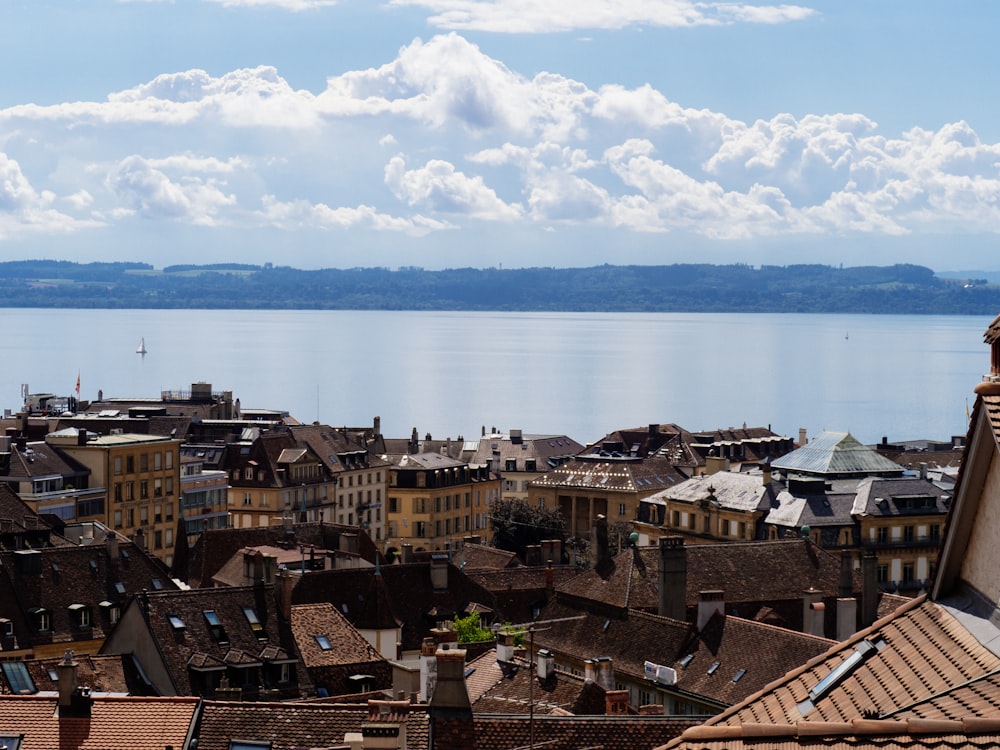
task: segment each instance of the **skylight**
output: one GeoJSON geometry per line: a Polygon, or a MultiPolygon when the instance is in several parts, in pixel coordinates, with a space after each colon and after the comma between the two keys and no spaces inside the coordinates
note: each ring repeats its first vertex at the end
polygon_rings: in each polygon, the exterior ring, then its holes
{"type": "Polygon", "coordinates": [[[714,661],[707,671],[707,675],[713,675],[720,665],[720,661],[714,661]]]}
{"type": "Polygon", "coordinates": [[[24,663],[19,661],[0,662],[4,674],[14,695],[19,695],[34,694],[37,690],[31,677],[24,663]]]}
{"type": "Polygon", "coordinates": [[[880,637],[876,640],[864,640],[858,643],[853,653],[848,656],[836,667],[816,684],[808,693],[808,699],[797,705],[803,717],[814,708],[816,702],[824,697],[845,679],[851,675],[870,658],[887,645],[884,639],[880,637]]]}
{"type": "Polygon", "coordinates": [[[318,644],[322,650],[327,651],[332,650],[332,645],[326,635],[316,635],[315,638],[318,644]]]}
{"type": "Polygon", "coordinates": [[[181,631],[185,630],[186,626],[182,619],[175,615],[168,615],[168,620],[172,628],[176,631],[181,631]]]}

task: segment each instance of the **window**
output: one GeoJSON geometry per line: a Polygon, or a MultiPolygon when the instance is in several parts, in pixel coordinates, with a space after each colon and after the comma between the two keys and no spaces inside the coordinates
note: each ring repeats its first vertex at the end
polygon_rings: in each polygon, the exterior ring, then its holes
{"type": "Polygon", "coordinates": [[[877,578],[879,583],[884,583],[888,582],[888,565],[882,564],[877,566],[877,578]]]}
{"type": "Polygon", "coordinates": [[[912,582],[914,579],[914,565],[911,561],[903,564],[902,569],[902,578],[903,582],[912,582]]]}
{"type": "Polygon", "coordinates": [[[186,626],[182,619],[175,615],[168,615],[167,618],[170,625],[172,629],[176,632],[182,632],[186,630],[186,626]]]}
{"type": "Polygon", "coordinates": [[[904,526],[904,541],[911,544],[914,540],[914,528],[912,525],[904,526]]]}
{"type": "Polygon", "coordinates": [[[68,607],[71,621],[74,627],[83,628],[90,627],[91,623],[91,615],[89,607],[80,603],[75,603],[68,607]]]}
{"type": "Polygon", "coordinates": [[[317,643],[322,650],[327,651],[332,650],[332,646],[327,636],[325,635],[318,635],[314,636],[317,643]]]}
{"type": "Polygon", "coordinates": [[[126,456],[126,473],[130,474],[135,473],[134,456],[126,456]]]}
{"type": "Polygon", "coordinates": [[[888,539],[888,531],[887,527],[879,527],[877,530],[877,538],[876,540],[878,544],[885,544],[888,539]]]}
{"type": "Polygon", "coordinates": [[[12,661],[8,662],[3,662],[0,666],[11,687],[13,693],[19,695],[34,694],[37,690],[24,663],[20,661],[12,661]]]}
{"type": "Polygon", "coordinates": [[[125,500],[130,501],[134,499],[134,482],[127,482],[125,485],[125,500]]]}
{"type": "Polygon", "coordinates": [[[173,455],[172,451],[167,451],[165,454],[165,469],[173,469],[173,455]]]}
{"type": "Polygon", "coordinates": [[[259,640],[267,640],[267,634],[254,609],[249,607],[244,607],[243,610],[245,616],[255,637],[259,640]]]}
{"type": "Polygon", "coordinates": [[[228,639],[224,628],[217,614],[214,610],[205,610],[203,613],[210,635],[214,641],[221,644],[228,643],[228,639]]]}
{"type": "Polygon", "coordinates": [[[122,475],[122,457],[117,455],[114,459],[114,475],[122,475]]]}
{"type": "Polygon", "coordinates": [[[140,455],[140,472],[148,472],[149,468],[148,454],[144,453],[140,455]]]}
{"type": "Polygon", "coordinates": [[[158,478],[154,478],[154,497],[161,497],[163,493],[163,484],[162,479],[158,478]]]}
{"type": "Polygon", "coordinates": [[[118,503],[122,502],[122,483],[117,481],[114,485],[114,501],[118,503]]]}
{"type": "Polygon", "coordinates": [[[625,503],[620,503],[619,506],[619,515],[621,516],[625,516],[626,514],[626,507],[625,503]]]}
{"type": "Polygon", "coordinates": [[[31,612],[34,617],[34,621],[36,626],[39,631],[47,631],[51,630],[51,616],[49,612],[43,608],[37,608],[31,611],[31,612]]]}
{"type": "Polygon", "coordinates": [[[173,476],[167,476],[165,479],[165,494],[168,496],[172,496],[174,492],[173,476]]]}
{"type": "Polygon", "coordinates": [[[144,480],[140,480],[140,499],[146,499],[149,497],[148,480],[142,479],[144,480]]]}
{"type": "Polygon", "coordinates": [[[398,498],[394,497],[390,497],[388,500],[389,505],[388,512],[393,513],[398,513],[398,498]]]}
{"type": "Polygon", "coordinates": [[[935,542],[938,542],[940,539],[940,526],[936,524],[930,526],[930,539],[935,542]]]}

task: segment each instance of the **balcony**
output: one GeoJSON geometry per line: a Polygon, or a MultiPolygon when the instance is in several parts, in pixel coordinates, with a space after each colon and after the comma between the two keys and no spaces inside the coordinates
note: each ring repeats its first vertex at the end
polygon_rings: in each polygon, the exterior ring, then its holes
{"type": "Polygon", "coordinates": [[[862,540],[862,549],[881,550],[916,548],[924,549],[927,548],[935,548],[941,545],[942,537],[936,536],[922,535],[924,536],[914,536],[909,539],[891,539],[883,541],[862,540]]]}

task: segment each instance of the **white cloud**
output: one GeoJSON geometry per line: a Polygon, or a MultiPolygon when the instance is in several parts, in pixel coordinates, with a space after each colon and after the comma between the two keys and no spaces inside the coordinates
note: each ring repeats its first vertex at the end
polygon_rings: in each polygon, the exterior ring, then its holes
{"type": "Polygon", "coordinates": [[[373,207],[366,205],[332,208],[324,204],[314,204],[301,200],[281,202],[272,196],[264,196],[263,208],[259,215],[265,225],[286,229],[326,229],[331,228],[348,229],[359,227],[383,231],[400,232],[416,236],[422,236],[434,231],[453,229],[453,224],[419,215],[410,218],[396,217],[382,213],[373,207]]]}
{"type": "Polygon", "coordinates": [[[422,167],[407,170],[405,160],[397,155],[391,159],[385,168],[385,181],[396,196],[410,205],[426,207],[433,211],[451,215],[456,214],[471,218],[498,221],[511,221],[521,217],[523,210],[520,205],[504,203],[485,183],[482,177],[470,177],[456,170],[452,164],[441,160],[431,160],[422,167]]]}
{"type": "Polygon", "coordinates": [[[22,173],[19,163],[0,151],[0,240],[24,234],[61,234],[81,229],[97,227],[99,222],[85,219],[81,220],[70,215],[56,210],[52,207],[57,196],[49,190],[36,190],[22,173]]]}
{"type": "Polygon", "coordinates": [[[807,7],[786,4],[772,5],[755,5],[726,2],[679,0],[575,0],[571,8],[562,0],[390,0],[389,6],[424,8],[433,14],[429,19],[431,23],[445,29],[485,31],[507,33],[541,33],[599,29],[620,29],[631,26],[682,27],[731,25],[741,23],[771,24],[799,21],[814,15],[816,11],[807,7]]]}
{"type": "Polygon", "coordinates": [[[220,183],[188,175],[179,180],[173,180],[152,162],[141,157],[133,155],[123,159],[107,179],[108,186],[126,205],[143,218],[187,221],[197,225],[212,226],[220,223],[219,215],[221,210],[236,205],[235,197],[223,193],[220,183]]]}

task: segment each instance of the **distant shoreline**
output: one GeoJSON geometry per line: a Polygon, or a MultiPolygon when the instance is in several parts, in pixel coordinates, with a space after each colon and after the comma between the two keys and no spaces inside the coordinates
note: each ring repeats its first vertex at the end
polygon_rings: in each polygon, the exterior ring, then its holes
{"type": "Polygon", "coordinates": [[[456,269],[430,271],[415,267],[302,270],[286,267],[227,264],[171,266],[158,270],[144,263],[74,263],[66,261],[35,260],[0,262],[0,307],[59,309],[224,309],[542,312],[803,313],[989,315],[1000,313],[1000,286],[985,279],[944,278],[925,267],[909,264],[844,268],[820,265],[767,266],[692,264],[653,266],[600,266],[584,268],[456,269]]]}

